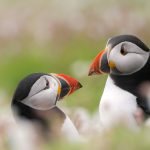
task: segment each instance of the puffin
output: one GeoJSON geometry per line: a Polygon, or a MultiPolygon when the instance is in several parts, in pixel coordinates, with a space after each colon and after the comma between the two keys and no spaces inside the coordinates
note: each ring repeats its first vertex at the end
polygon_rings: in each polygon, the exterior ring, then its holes
{"type": "Polygon", "coordinates": [[[101,123],[104,128],[112,128],[120,123],[131,128],[136,129],[140,127],[150,115],[150,107],[149,103],[150,99],[148,97],[149,94],[146,91],[145,93],[147,85],[150,85],[150,50],[148,46],[144,43],[137,37],[133,35],[118,35],[111,38],[107,41],[106,48],[99,53],[95,58],[91,64],[89,71],[89,76],[97,74],[97,75],[108,74],[108,76],[102,96],[100,102],[99,107],[100,119],[101,123]]]}
{"type": "Polygon", "coordinates": [[[71,141],[77,141],[81,138],[76,128],[70,119],[65,113],[64,111],[57,106],[56,105],[57,102],[61,100],[66,96],[70,95],[71,94],[82,87],[82,85],[75,79],[67,75],[63,74],[58,74],[52,73],[48,74],[44,73],[32,73],[21,80],[16,89],[13,96],[11,104],[12,110],[15,118],[18,123],[20,119],[22,122],[27,121],[32,124],[34,124],[37,129],[38,126],[38,131],[40,131],[40,134],[47,139],[55,139],[59,137],[71,141]]]}

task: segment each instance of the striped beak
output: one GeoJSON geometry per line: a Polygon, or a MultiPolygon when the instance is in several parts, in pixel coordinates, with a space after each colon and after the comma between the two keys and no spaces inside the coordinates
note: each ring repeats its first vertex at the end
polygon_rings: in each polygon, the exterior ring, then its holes
{"type": "Polygon", "coordinates": [[[59,100],[66,96],[71,94],[74,93],[74,92],[82,87],[81,83],[78,81],[76,79],[64,74],[52,74],[52,76],[55,76],[58,80],[60,84],[58,91],[59,96],[59,100]]]}
{"type": "Polygon", "coordinates": [[[110,69],[108,64],[107,55],[107,50],[102,50],[94,59],[94,60],[91,65],[89,71],[89,75],[88,73],[89,76],[101,74],[108,73],[110,72],[110,69]]]}

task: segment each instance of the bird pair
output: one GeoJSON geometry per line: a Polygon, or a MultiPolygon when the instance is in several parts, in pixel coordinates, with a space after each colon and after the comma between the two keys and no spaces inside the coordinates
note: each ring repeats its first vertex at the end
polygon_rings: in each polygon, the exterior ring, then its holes
{"type": "MultiPolygon", "coordinates": [[[[109,128],[115,125],[120,121],[124,123],[130,127],[137,127],[140,122],[141,122],[143,115],[146,116],[150,114],[150,109],[148,103],[148,98],[146,94],[142,90],[145,85],[150,82],[150,50],[141,40],[134,36],[130,35],[122,35],[120,36],[112,37],[107,43],[105,50],[101,51],[96,57],[90,68],[89,75],[98,74],[108,73],[109,74],[103,94],[101,99],[99,108],[100,114],[100,119],[102,124],[105,128],[109,128]]],[[[12,101],[12,106],[13,110],[17,110],[17,114],[22,118],[29,120],[38,122],[43,128],[45,132],[50,131],[64,135],[69,139],[74,139],[72,140],[80,139],[78,132],[69,118],[61,109],[56,106],[57,101],[72,93],[78,89],[81,88],[81,84],[75,79],[69,76],[62,74],[52,74],[36,73],[26,77],[26,78],[21,81],[17,88],[12,101]],[[49,128],[49,121],[51,125],[51,128],[49,128]]]]}

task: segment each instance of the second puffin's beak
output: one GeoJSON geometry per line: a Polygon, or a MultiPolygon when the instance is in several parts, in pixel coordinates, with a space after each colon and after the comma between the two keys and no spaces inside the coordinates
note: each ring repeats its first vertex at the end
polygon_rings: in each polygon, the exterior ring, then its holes
{"type": "Polygon", "coordinates": [[[94,60],[91,65],[89,71],[89,75],[88,73],[89,76],[98,74],[102,74],[104,72],[100,69],[101,67],[102,56],[104,55],[104,54],[106,50],[102,50],[94,59],[94,60]]]}
{"type": "Polygon", "coordinates": [[[60,94],[59,99],[62,99],[64,96],[72,94],[74,92],[82,87],[81,83],[75,79],[67,75],[63,74],[53,74],[59,81],[60,82],[60,86],[58,90],[58,92],[59,96],[60,94]]]}

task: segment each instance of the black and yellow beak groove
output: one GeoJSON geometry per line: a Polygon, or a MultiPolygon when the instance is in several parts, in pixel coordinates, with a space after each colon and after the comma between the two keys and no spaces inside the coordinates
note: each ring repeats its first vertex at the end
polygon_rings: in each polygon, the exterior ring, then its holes
{"type": "Polygon", "coordinates": [[[58,100],[62,99],[64,97],[73,93],[77,90],[81,88],[82,87],[81,83],[74,78],[64,74],[53,74],[53,76],[55,76],[58,80],[60,84],[58,88],[58,92],[59,98],[58,100]]]}

